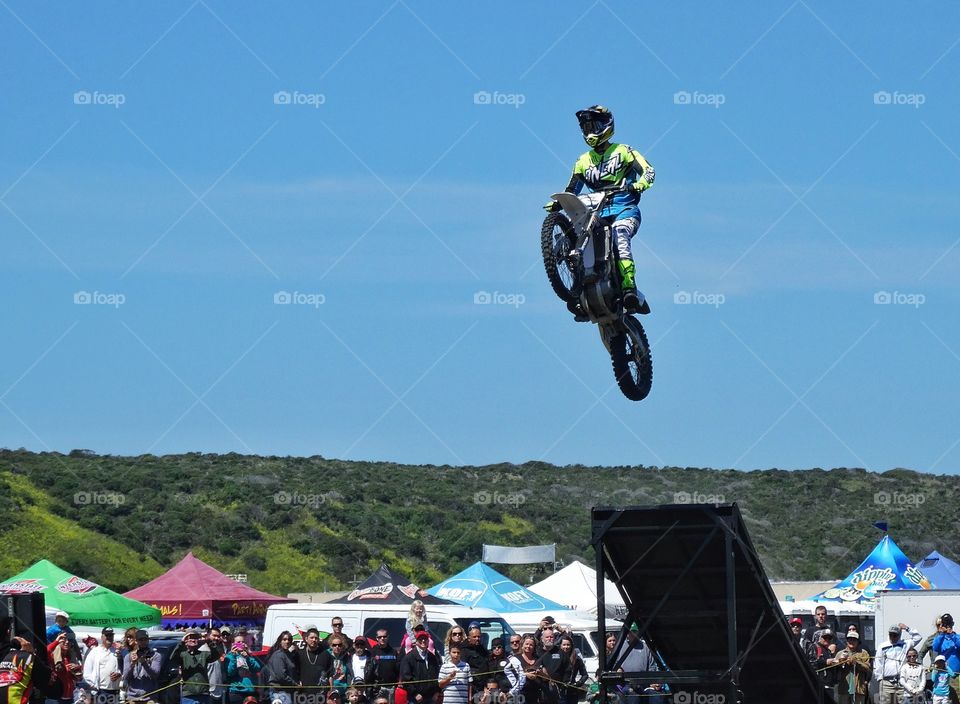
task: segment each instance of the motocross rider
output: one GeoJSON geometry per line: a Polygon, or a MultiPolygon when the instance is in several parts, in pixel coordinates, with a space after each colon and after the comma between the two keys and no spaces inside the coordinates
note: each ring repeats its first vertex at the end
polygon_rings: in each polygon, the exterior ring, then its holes
{"type": "MultiPolygon", "coordinates": [[[[638,205],[641,193],[651,186],[655,179],[654,169],[640,153],[627,145],[610,142],[614,132],[614,116],[609,109],[601,105],[595,105],[575,113],[584,139],[591,149],[580,156],[576,162],[566,192],[579,194],[585,185],[594,190],[626,180],[627,191],[616,194],[601,213],[601,217],[612,222],[613,236],[618,253],[618,264],[624,308],[629,312],[650,312],[645,300],[641,306],[635,282],[635,267],[631,250],[631,239],[640,227],[641,217],[638,205]]],[[[559,204],[552,200],[543,207],[551,213],[560,209],[559,204]]],[[[579,304],[572,309],[578,321],[588,319],[579,312],[579,304]]]]}

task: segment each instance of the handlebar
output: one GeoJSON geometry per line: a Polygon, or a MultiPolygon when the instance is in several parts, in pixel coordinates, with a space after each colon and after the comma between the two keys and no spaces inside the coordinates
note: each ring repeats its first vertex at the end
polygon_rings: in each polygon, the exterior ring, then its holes
{"type": "Polygon", "coordinates": [[[607,193],[624,192],[628,190],[627,180],[624,178],[619,182],[615,184],[611,184],[602,187],[596,190],[600,192],[607,193]]]}

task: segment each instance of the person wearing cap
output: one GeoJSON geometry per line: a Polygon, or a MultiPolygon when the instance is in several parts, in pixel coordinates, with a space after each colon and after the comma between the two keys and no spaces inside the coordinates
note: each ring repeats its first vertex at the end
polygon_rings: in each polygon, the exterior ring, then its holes
{"type": "Polygon", "coordinates": [[[860,636],[857,631],[848,631],[846,635],[846,647],[837,653],[835,658],[827,659],[827,665],[836,665],[839,673],[838,696],[837,700],[838,704],[865,704],[872,671],[871,658],[869,653],[861,647],[860,636]]]}
{"type": "Polygon", "coordinates": [[[120,681],[122,672],[114,646],[115,632],[111,627],[102,628],[100,642],[88,651],[83,667],[83,679],[91,691],[95,700],[100,693],[109,694],[116,696],[119,691],[120,681]]]}
{"type": "Polygon", "coordinates": [[[836,687],[838,680],[838,668],[828,666],[828,660],[834,657],[837,647],[834,641],[834,631],[829,628],[823,628],[817,631],[819,638],[815,646],[816,657],[812,663],[823,687],[836,699],[836,687]]]}
{"type": "Polygon", "coordinates": [[[789,620],[789,625],[793,641],[803,649],[803,647],[805,640],[801,634],[803,620],[798,617],[794,617],[789,620]]]}
{"type": "Polygon", "coordinates": [[[947,657],[942,654],[936,656],[930,675],[930,679],[932,683],[932,704],[950,704],[951,698],[951,689],[957,681],[958,672],[949,666],[947,657]]]}
{"type": "MultiPolygon", "coordinates": [[[[931,649],[939,655],[944,657],[949,669],[954,672],[960,672],[960,636],[954,630],[954,620],[951,614],[945,613],[940,618],[941,623],[938,630],[938,634],[934,639],[931,649]]],[[[958,693],[957,679],[953,678],[949,682],[955,693],[958,693]]]]}
{"type": "Polygon", "coordinates": [[[904,691],[902,704],[925,704],[924,692],[925,688],[925,682],[924,669],[919,660],[918,652],[915,647],[907,649],[906,661],[900,671],[900,683],[904,691]]]}
{"type": "Polygon", "coordinates": [[[416,632],[415,647],[406,654],[401,662],[400,671],[400,686],[406,691],[408,704],[433,704],[439,689],[438,679],[441,664],[439,657],[428,649],[429,635],[425,630],[416,632]]]}
{"type": "Polygon", "coordinates": [[[200,635],[198,631],[188,631],[170,654],[169,661],[179,667],[182,681],[181,698],[182,704],[209,704],[210,681],[209,676],[209,667],[211,663],[219,661],[219,655],[208,650],[202,650],[200,635]]]}
{"type": "Polygon", "coordinates": [[[890,625],[888,630],[889,642],[881,646],[876,655],[874,666],[874,678],[879,684],[879,696],[877,704],[901,704],[904,692],[900,680],[900,671],[906,660],[906,655],[908,650],[917,646],[923,638],[919,632],[914,632],[904,623],[890,625]],[[909,637],[908,641],[901,638],[904,631],[909,637]]]}
{"type": "Polygon", "coordinates": [[[350,657],[351,661],[351,670],[353,674],[353,680],[352,685],[359,688],[362,695],[364,686],[374,682],[374,659],[371,657],[369,643],[364,636],[358,635],[353,642],[353,651],[350,657]]]}
{"type": "MultiPolygon", "coordinates": [[[[639,629],[636,623],[632,623],[621,648],[615,651],[612,658],[615,668],[625,672],[650,672],[661,670],[650,648],[639,636],[639,629]]],[[[654,683],[643,685],[633,682],[627,681],[624,690],[626,704],[660,704],[663,700],[662,693],[662,684],[654,683]]]]}
{"type": "Polygon", "coordinates": [[[67,633],[69,640],[76,642],[76,637],[72,629],[69,625],[69,614],[61,610],[55,613],[55,618],[54,623],[46,629],[46,641],[48,645],[56,640],[57,636],[63,632],[67,633]]]}
{"type": "Polygon", "coordinates": [[[131,651],[125,656],[122,675],[122,680],[126,687],[126,702],[156,703],[155,693],[159,686],[159,679],[162,657],[159,652],[149,647],[149,634],[143,629],[135,631],[136,649],[131,651]]]}

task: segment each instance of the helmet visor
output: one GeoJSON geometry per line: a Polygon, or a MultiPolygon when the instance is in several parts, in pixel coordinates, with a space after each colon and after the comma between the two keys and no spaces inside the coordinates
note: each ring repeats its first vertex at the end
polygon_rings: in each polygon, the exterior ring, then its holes
{"type": "Polygon", "coordinates": [[[605,115],[589,112],[585,112],[578,115],[580,126],[584,135],[593,134],[600,134],[610,125],[611,119],[611,115],[605,115]]]}

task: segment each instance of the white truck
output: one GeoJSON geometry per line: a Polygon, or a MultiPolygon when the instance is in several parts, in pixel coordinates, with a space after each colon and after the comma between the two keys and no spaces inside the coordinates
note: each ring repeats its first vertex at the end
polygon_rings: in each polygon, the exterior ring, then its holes
{"type": "Polygon", "coordinates": [[[936,631],[935,622],[937,618],[945,613],[951,613],[956,619],[960,614],[960,590],[952,589],[938,589],[934,590],[885,590],[877,592],[875,617],[877,644],[886,641],[889,627],[903,622],[912,629],[921,633],[924,638],[936,631]]]}

